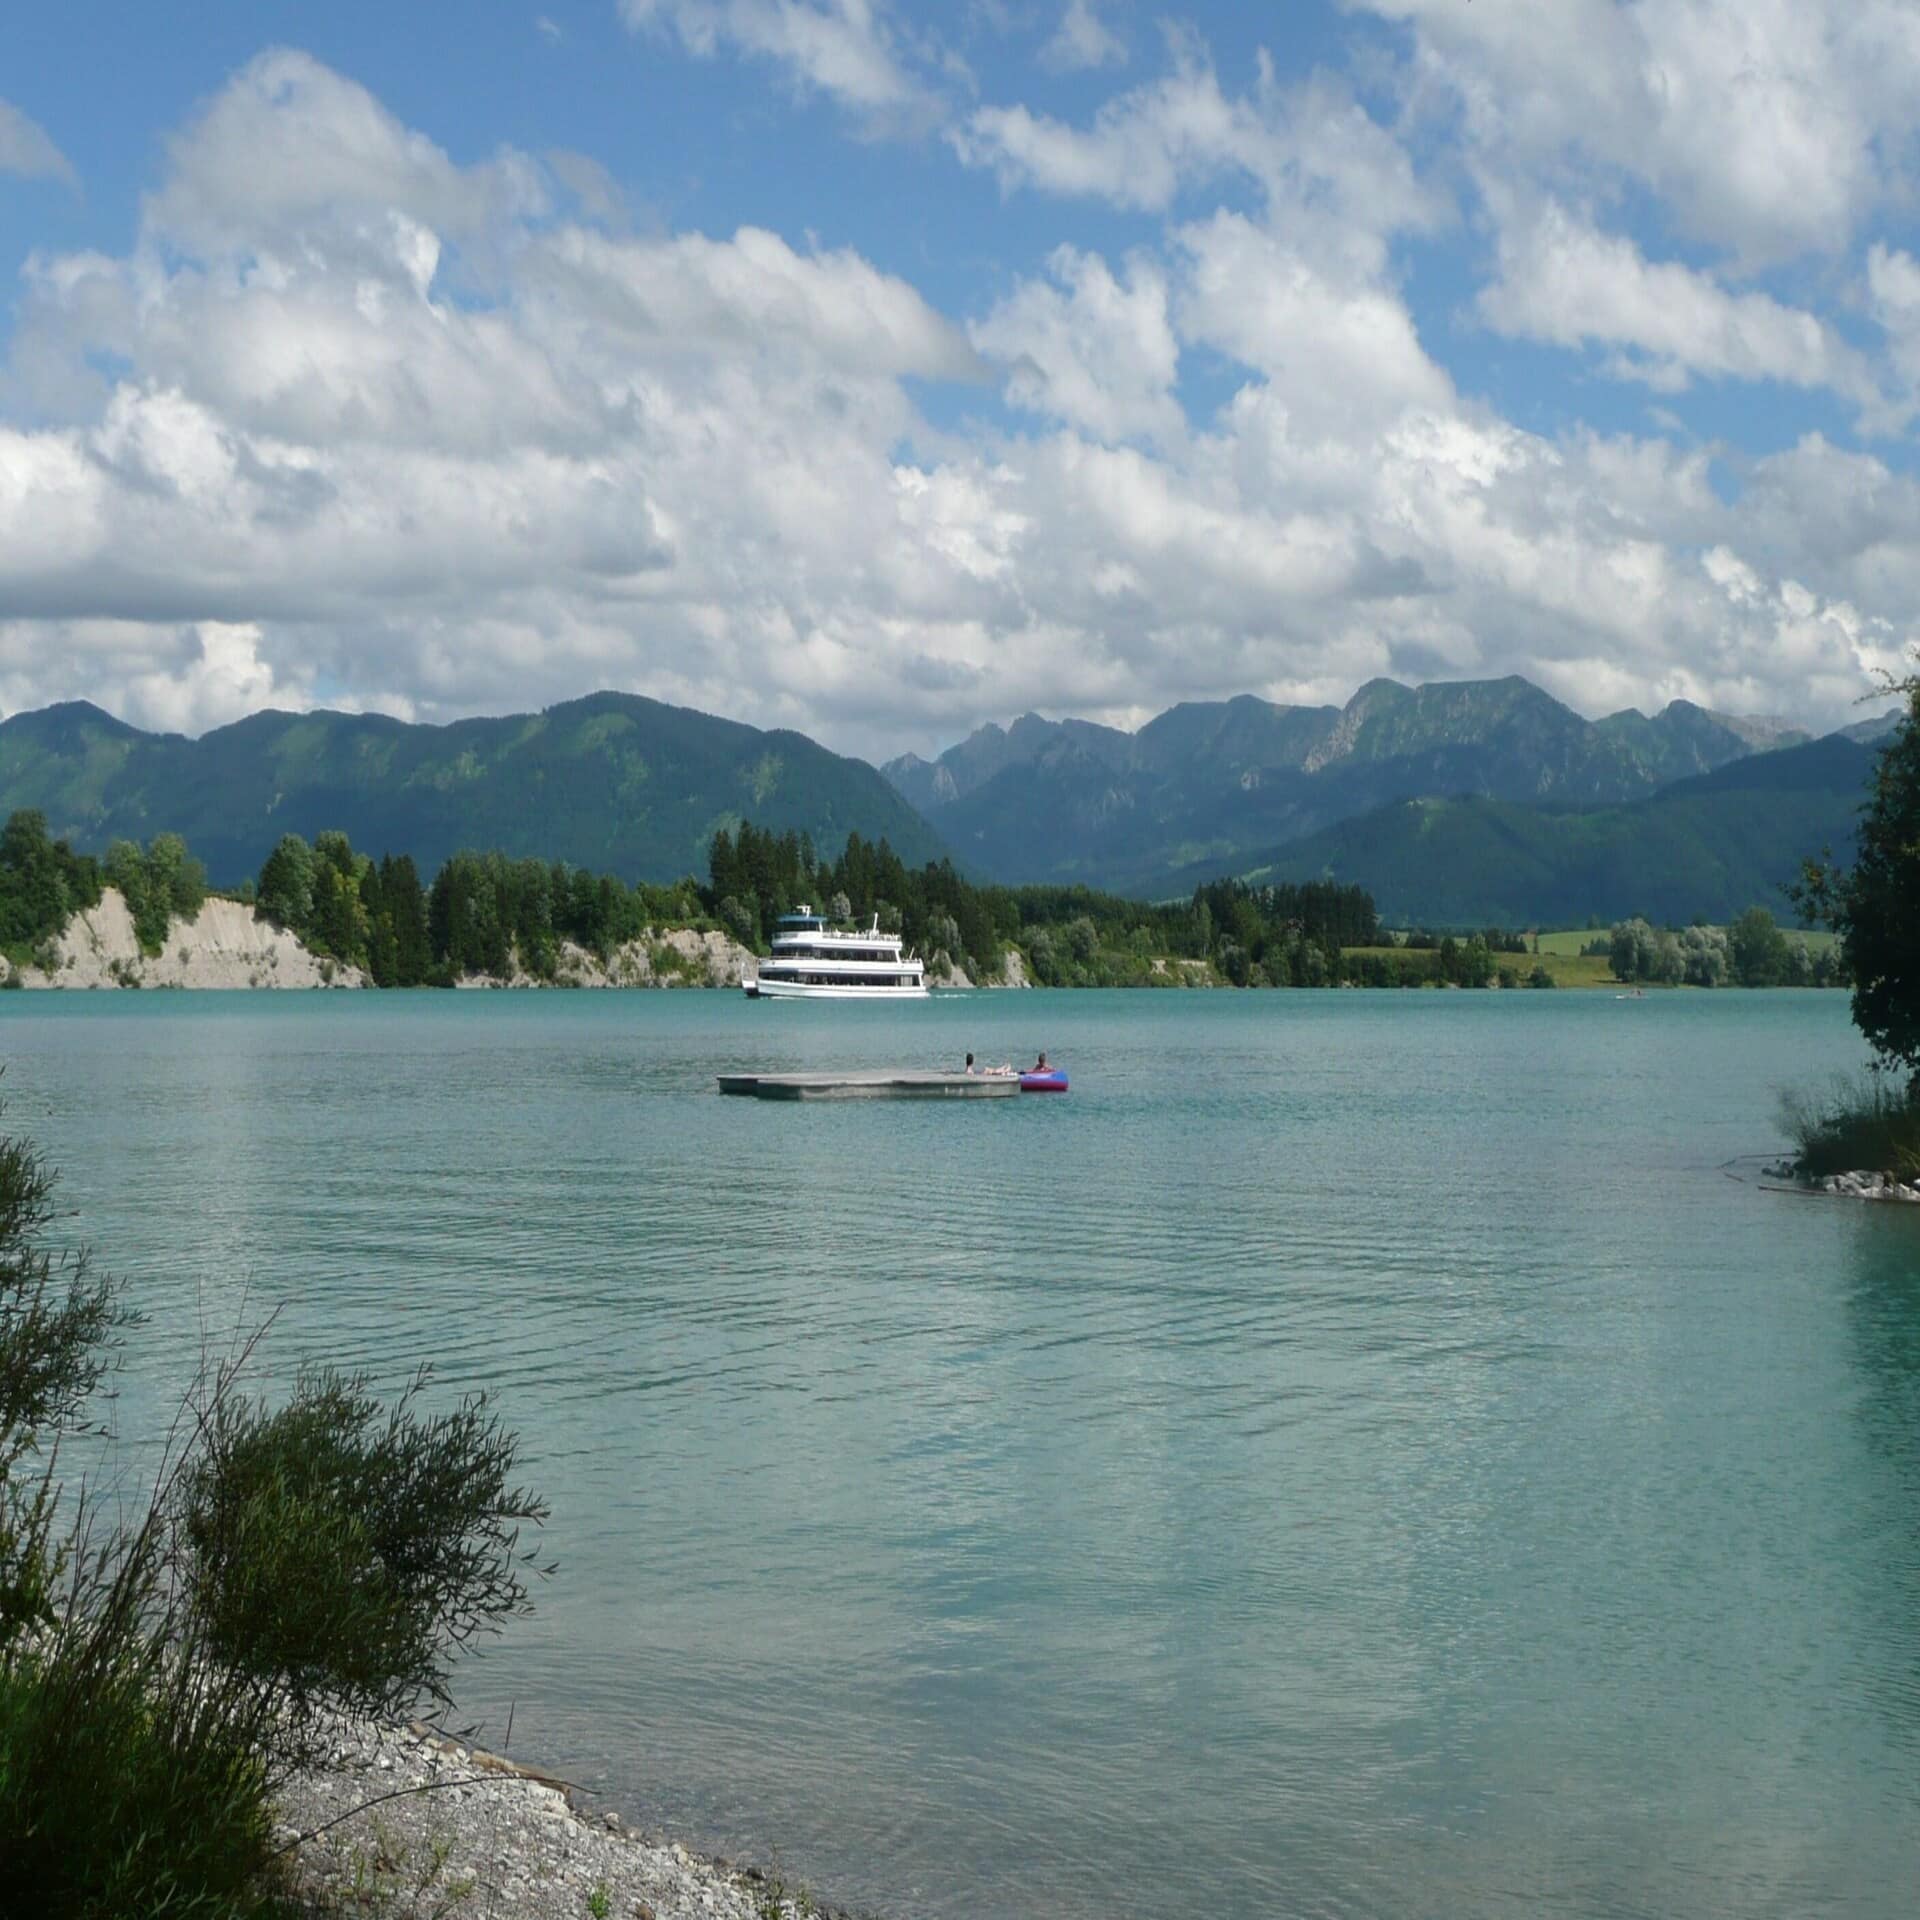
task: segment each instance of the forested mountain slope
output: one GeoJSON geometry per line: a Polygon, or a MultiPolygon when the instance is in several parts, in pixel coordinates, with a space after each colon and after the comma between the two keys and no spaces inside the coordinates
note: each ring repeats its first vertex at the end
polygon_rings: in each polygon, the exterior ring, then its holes
{"type": "Polygon", "coordinates": [[[428,727],[370,714],[265,712],[194,739],[141,732],[82,702],[21,714],[0,724],[0,818],[21,807],[40,810],[54,835],[92,851],[119,837],[144,841],[166,830],[183,834],[219,886],[254,875],[281,835],[339,829],[364,848],[408,854],[429,873],[462,847],[490,847],[661,882],[704,870],[712,834],[747,817],[773,829],[806,831],[821,848],[839,849],[850,832],[888,841],[912,864],[939,857],[942,843],[897,792],[867,764],[832,753],[797,732],[770,732],[637,696],[603,692],[538,713],[428,727]]]}
{"type": "MultiPolygon", "coordinates": [[[[1625,806],[1585,809],[1537,808],[1479,796],[1398,801],[1279,848],[1235,870],[1251,880],[1281,882],[1328,879],[1369,889],[1389,924],[1547,926],[1642,916],[1657,925],[1728,921],[1755,904],[1790,917],[1786,888],[1799,874],[1801,861],[1828,848],[1847,859],[1876,750],[1836,734],[1806,745],[1753,756],[1625,806]]],[[[1199,869],[1175,877],[1169,892],[1192,886],[1205,873],[1199,869]]]]}

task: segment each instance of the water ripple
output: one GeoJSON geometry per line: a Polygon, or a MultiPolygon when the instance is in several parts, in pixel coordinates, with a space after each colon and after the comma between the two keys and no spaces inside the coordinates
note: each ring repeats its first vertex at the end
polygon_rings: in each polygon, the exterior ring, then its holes
{"type": "Polygon", "coordinates": [[[1675,996],[1619,1016],[1599,996],[1030,995],[881,1010],[757,1009],[728,996],[136,996],[0,1005],[11,1114],[55,1151],[86,1232],[152,1315],[124,1386],[119,1461],[129,1475],[204,1351],[271,1311],[270,1377],[319,1357],[393,1379],[431,1358],[448,1394],[485,1384],[524,1433],[564,1571],[530,1621],[467,1675],[467,1696],[495,1725],[637,1812],[898,1915],[1122,1914],[1167,1908],[1334,1916],[1906,1913],[1920,1859],[1920,1222],[1774,1204],[1712,1169],[1765,1145],[1774,1086],[1828,1074],[1852,1047],[1839,996],[1675,996]],[[786,1107],[718,1099],[715,1071],[1018,1054],[1039,1044],[1070,1064],[1067,1101],[786,1107]]]}

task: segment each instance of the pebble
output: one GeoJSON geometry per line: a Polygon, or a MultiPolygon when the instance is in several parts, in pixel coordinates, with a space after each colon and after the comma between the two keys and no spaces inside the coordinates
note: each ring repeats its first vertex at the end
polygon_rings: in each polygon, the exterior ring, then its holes
{"type": "Polygon", "coordinates": [[[762,1890],[723,1863],[702,1859],[678,1843],[650,1843],[628,1829],[615,1813],[578,1813],[567,1791],[497,1761],[487,1769],[463,1748],[445,1748],[428,1730],[348,1726],[332,1748],[332,1762],[283,1789],[279,1809],[281,1845],[307,1834],[292,1856],[296,1885],[312,1893],[333,1882],[366,1887],[377,1911],[442,1914],[451,1920],[509,1911],[516,1920],[575,1920],[595,1909],[640,1920],[762,1920],[762,1890]],[[422,1787],[370,1807],[373,1773],[387,1774],[376,1791],[422,1787]]]}

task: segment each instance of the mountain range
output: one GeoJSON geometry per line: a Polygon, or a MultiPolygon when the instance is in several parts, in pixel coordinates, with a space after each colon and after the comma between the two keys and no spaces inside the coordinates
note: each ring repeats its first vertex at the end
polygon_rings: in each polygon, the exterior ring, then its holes
{"type": "MultiPolygon", "coordinates": [[[[1551,927],[1643,916],[1656,925],[1730,921],[1750,906],[1763,905],[1783,919],[1798,918],[1786,889],[1799,876],[1802,860],[1827,852],[1848,861],[1876,751],[1860,740],[1838,733],[1806,744],[1748,756],[1629,804],[1592,808],[1539,807],[1479,795],[1403,799],[1271,850],[1235,869],[1255,883],[1331,879],[1365,885],[1389,925],[1551,927]]],[[[1205,864],[1174,876],[1167,891],[1176,894],[1219,871],[1205,864]]]]}
{"type": "Polygon", "coordinates": [[[1250,697],[1176,706],[1133,733],[1074,719],[984,727],[931,762],[906,754],[878,771],[792,732],[771,732],[636,696],[603,692],[532,714],[428,726],[375,715],[264,712],[197,738],[142,732],[83,702],[0,721],[0,814],[33,806],[80,849],[178,830],[223,886],[255,874],[280,834],[342,828],[365,850],[407,852],[428,872],[461,847],[496,848],[657,881],[704,871],[711,834],[746,817],[837,852],[849,832],[887,841],[913,866],[949,853],[978,879],[1081,884],[1168,898],[1222,873],[1290,880],[1330,874],[1368,886],[1393,922],[1551,924],[1639,911],[1664,919],[1774,905],[1805,855],[1847,846],[1885,716],[1818,740],[1782,722],[1723,715],[1678,700],[1650,718],[1632,710],[1590,722],[1522,678],[1409,686],[1376,679],[1341,707],[1289,707],[1250,697]]]}
{"type": "Polygon", "coordinates": [[[1525,805],[1615,806],[1753,755],[1805,743],[1810,735],[1785,723],[1723,715],[1677,700],[1651,718],[1630,710],[1591,722],[1520,677],[1411,687],[1380,678],[1362,687],[1344,707],[1290,707],[1250,697],[1175,706],[1132,734],[1082,721],[1024,716],[1007,729],[985,726],[931,762],[907,754],[881,769],[966,865],[1007,881],[1082,882],[1126,892],[1157,891],[1190,871],[1234,871],[1271,849],[1402,799],[1469,794],[1525,805]]]}
{"type": "Polygon", "coordinates": [[[836,855],[850,831],[885,838],[913,866],[942,854],[939,837],[876,771],[791,731],[767,731],[629,694],[600,693],[532,714],[419,726],[376,714],[262,712],[197,738],[140,732],[86,702],[60,705],[0,721],[0,818],[21,806],[40,809],[55,835],[94,852],[116,837],[145,840],[162,831],[180,832],[220,886],[255,875],[281,834],[343,829],[361,849],[409,853],[429,874],[460,848],[498,849],[661,882],[704,871],[713,832],[748,817],[761,826],[805,831],[836,855]]]}

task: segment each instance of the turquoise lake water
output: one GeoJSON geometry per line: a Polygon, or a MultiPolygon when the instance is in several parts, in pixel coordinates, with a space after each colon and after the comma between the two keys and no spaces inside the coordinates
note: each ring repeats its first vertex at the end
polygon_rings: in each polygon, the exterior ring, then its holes
{"type": "Polygon", "coordinates": [[[462,1687],[493,1736],[599,1790],[627,1814],[890,1915],[1909,1915],[1920,1880],[1920,1217],[1762,1192],[1734,1159],[1776,1146],[1775,1092],[1860,1062],[1842,994],[1122,994],[987,994],[890,1009],[754,1005],[733,994],[3,996],[6,1116],[59,1160],[76,1227],[149,1312],[119,1409],[131,1461],[210,1340],[274,1311],[268,1374],[320,1355],[398,1376],[431,1358],[449,1389],[485,1384],[525,1435],[562,1571],[462,1687]],[[717,1097],[717,1070],[956,1062],[965,1048],[1019,1062],[1043,1046],[1073,1073],[1069,1097],[998,1102],[766,1104],[717,1097]]]}

